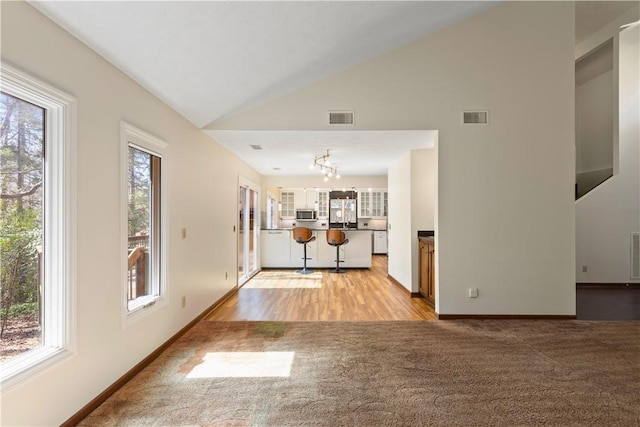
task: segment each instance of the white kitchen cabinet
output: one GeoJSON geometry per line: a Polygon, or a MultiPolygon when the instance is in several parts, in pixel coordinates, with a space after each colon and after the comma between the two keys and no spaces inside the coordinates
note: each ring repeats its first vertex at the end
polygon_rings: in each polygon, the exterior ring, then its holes
{"type": "Polygon", "coordinates": [[[358,208],[359,218],[382,219],[386,219],[387,215],[387,189],[373,189],[370,191],[367,189],[360,189],[358,193],[358,208]]]}
{"type": "Polygon", "coordinates": [[[358,190],[358,218],[371,218],[371,206],[372,192],[365,189],[358,190]]]}
{"type": "Polygon", "coordinates": [[[280,193],[280,217],[284,219],[295,219],[296,199],[295,195],[295,191],[291,190],[282,190],[280,193]]]}
{"type": "Polygon", "coordinates": [[[317,190],[318,210],[318,219],[329,219],[329,190],[317,190]]]}
{"type": "Polygon", "coordinates": [[[315,188],[306,188],[308,189],[300,188],[291,190],[294,192],[295,200],[295,209],[314,209],[316,208],[315,204],[318,199],[317,192],[315,188]]]}
{"type": "Polygon", "coordinates": [[[373,233],[373,254],[387,254],[387,231],[383,230],[374,230],[373,233]]]}
{"type": "MultiPolygon", "coordinates": [[[[282,230],[261,230],[261,267],[266,268],[303,268],[303,245],[299,244],[293,240],[291,229],[282,230]]],[[[345,232],[350,242],[340,247],[340,259],[344,261],[339,266],[349,268],[370,268],[372,264],[372,232],[368,230],[350,230],[345,232]]],[[[308,244],[307,251],[307,257],[312,258],[306,262],[308,268],[335,268],[335,262],[336,248],[326,243],[326,230],[314,230],[312,235],[316,236],[316,240],[308,244]]]]}
{"type": "Polygon", "coordinates": [[[292,241],[291,231],[287,230],[261,230],[261,266],[265,268],[274,268],[289,267],[291,256],[290,257],[291,244],[298,244],[292,241]]]}

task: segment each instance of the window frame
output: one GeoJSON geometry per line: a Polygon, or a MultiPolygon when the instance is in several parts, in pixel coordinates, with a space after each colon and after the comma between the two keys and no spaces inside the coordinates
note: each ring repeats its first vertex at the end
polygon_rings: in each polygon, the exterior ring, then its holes
{"type": "Polygon", "coordinates": [[[42,345],[2,364],[0,379],[2,393],[30,379],[44,370],[75,355],[76,349],[76,204],[77,193],[76,184],[77,132],[77,102],[74,97],[4,62],[0,62],[0,89],[8,94],[45,109],[44,144],[43,229],[44,265],[43,271],[44,283],[42,345]]]}
{"type": "Polygon", "coordinates": [[[122,258],[121,278],[122,302],[121,310],[122,314],[122,327],[125,328],[168,304],[168,268],[167,264],[168,254],[168,203],[168,143],[124,121],[121,121],[121,246],[124,250],[122,258]],[[127,284],[128,264],[127,250],[128,244],[128,176],[129,146],[140,150],[160,159],[160,186],[159,195],[160,199],[159,214],[160,223],[157,229],[160,241],[156,248],[160,254],[151,254],[152,264],[158,273],[151,278],[157,281],[151,285],[155,291],[152,295],[137,298],[132,305],[128,300],[127,284]]]}

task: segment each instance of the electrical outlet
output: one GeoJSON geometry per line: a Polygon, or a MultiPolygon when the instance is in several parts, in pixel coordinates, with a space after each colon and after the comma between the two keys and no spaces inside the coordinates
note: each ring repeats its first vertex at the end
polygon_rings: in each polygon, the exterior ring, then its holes
{"type": "Polygon", "coordinates": [[[478,297],[478,289],[476,288],[468,288],[469,298],[474,298],[478,297]]]}
{"type": "Polygon", "coordinates": [[[182,296],[181,301],[181,307],[184,308],[186,307],[186,296],[182,296]]]}
{"type": "Polygon", "coordinates": [[[583,265],[582,268],[582,272],[585,273],[587,272],[588,268],[586,265],[583,265]]]}

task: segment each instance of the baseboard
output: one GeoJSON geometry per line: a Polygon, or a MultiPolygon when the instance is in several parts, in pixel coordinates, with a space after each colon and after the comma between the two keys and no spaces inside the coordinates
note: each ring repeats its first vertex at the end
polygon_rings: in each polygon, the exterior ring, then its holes
{"type": "Polygon", "coordinates": [[[394,284],[397,286],[404,292],[410,296],[411,294],[411,292],[406,288],[397,280],[391,275],[389,274],[387,274],[387,278],[394,284]]]}
{"type": "Polygon", "coordinates": [[[636,288],[640,289],[640,283],[576,283],[576,288],[604,288],[613,289],[624,288],[622,289],[636,288]]]}
{"type": "Polygon", "coordinates": [[[77,425],[119,389],[123,386],[139,373],[161,354],[165,350],[189,330],[205,317],[238,291],[236,286],[204,311],[175,334],[164,343],[116,381],[61,425],[63,427],[73,427],[77,425]]]}
{"type": "Polygon", "coordinates": [[[437,320],[448,320],[471,319],[477,319],[481,320],[486,319],[492,319],[505,320],[514,319],[521,320],[525,319],[542,320],[573,320],[577,319],[577,315],[502,315],[480,314],[442,314],[436,313],[437,320]]]}

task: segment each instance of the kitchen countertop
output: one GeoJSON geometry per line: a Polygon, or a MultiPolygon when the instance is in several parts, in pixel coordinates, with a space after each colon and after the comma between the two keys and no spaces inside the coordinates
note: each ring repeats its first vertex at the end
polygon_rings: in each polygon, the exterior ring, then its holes
{"type": "MultiPolygon", "coordinates": [[[[387,231],[385,230],[363,229],[361,227],[360,229],[354,228],[331,228],[332,230],[351,231],[387,231]]],[[[294,228],[282,228],[266,229],[264,228],[260,230],[263,231],[290,231],[294,228]]],[[[329,229],[330,228],[309,228],[313,231],[325,231],[329,229]]]]}

